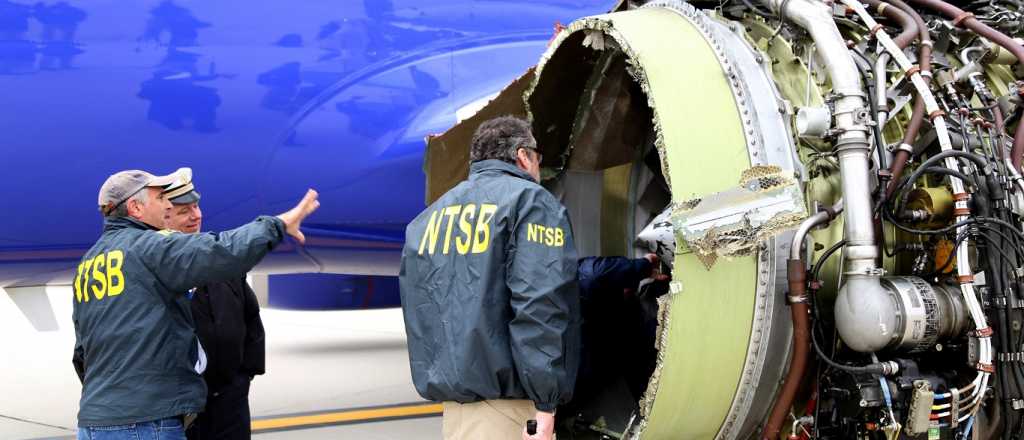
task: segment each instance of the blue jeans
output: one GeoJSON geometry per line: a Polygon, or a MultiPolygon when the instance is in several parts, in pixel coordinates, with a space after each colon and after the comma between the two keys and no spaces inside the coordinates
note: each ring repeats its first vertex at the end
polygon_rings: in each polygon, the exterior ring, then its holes
{"type": "Polygon", "coordinates": [[[181,417],[171,417],[153,421],[122,425],[95,427],[78,427],[77,440],[186,440],[181,417]]]}

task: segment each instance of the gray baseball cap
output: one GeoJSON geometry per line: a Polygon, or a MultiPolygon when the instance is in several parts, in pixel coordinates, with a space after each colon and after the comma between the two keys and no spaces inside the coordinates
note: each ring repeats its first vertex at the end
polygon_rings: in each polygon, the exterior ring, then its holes
{"type": "Polygon", "coordinates": [[[163,176],[156,176],[143,170],[126,170],[111,175],[100,188],[98,203],[101,213],[108,215],[134,195],[146,187],[157,187],[164,188],[172,184],[178,177],[178,172],[163,176]]]}
{"type": "Polygon", "coordinates": [[[172,204],[181,205],[195,203],[199,201],[201,196],[195,189],[192,179],[192,170],[189,168],[181,168],[175,173],[176,177],[175,181],[164,189],[163,194],[172,204]]]}

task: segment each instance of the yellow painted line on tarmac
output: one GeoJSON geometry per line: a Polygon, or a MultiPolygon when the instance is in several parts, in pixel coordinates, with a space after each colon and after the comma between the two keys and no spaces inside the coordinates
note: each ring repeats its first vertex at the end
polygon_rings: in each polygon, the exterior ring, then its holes
{"type": "Polygon", "coordinates": [[[252,420],[251,427],[253,433],[270,430],[299,429],[306,427],[348,423],[369,422],[384,419],[430,416],[438,416],[442,414],[442,403],[426,403],[377,408],[357,409],[325,413],[282,417],[252,420]]]}

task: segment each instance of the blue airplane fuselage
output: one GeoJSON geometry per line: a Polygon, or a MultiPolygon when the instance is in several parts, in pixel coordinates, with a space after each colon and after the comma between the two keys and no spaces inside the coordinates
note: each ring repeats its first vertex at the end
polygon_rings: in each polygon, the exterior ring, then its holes
{"type": "Polygon", "coordinates": [[[202,200],[205,230],[225,230],[262,215],[286,211],[309,186],[320,190],[322,207],[305,225],[306,247],[285,242],[257,268],[266,274],[323,272],[362,275],[396,275],[406,223],[425,207],[422,162],[425,135],[442,132],[455,123],[457,111],[492,95],[537,62],[553,32],[553,24],[608,10],[611,0],[340,0],[332,1],[148,0],[0,1],[0,145],[3,182],[0,201],[0,287],[70,281],[71,269],[100,233],[102,220],[97,210],[97,191],[107,176],[122,169],[142,169],[163,175],[185,165],[193,169],[202,200]]]}

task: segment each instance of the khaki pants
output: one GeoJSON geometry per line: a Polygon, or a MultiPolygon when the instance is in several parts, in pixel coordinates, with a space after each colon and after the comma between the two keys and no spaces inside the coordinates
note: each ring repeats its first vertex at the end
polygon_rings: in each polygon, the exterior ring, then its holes
{"type": "Polygon", "coordinates": [[[527,400],[505,400],[490,400],[464,404],[453,402],[443,402],[443,439],[448,440],[515,440],[520,439],[527,420],[534,418],[536,411],[533,401],[527,400]]]}

